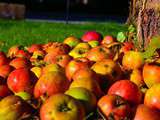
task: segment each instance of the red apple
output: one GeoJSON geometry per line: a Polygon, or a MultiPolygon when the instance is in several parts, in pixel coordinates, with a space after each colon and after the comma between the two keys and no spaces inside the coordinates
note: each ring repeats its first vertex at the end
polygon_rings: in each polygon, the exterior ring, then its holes
{"type": "Polygon", "coordinates": [[[42,48],[43,47],[39,44],[33,44],[27,48],[27,50],[29,53],[33,53],[35,51],[41,50],[42,48]]]}
{"type": "Polygon", "coordinates": [[[1,85],[0,86],[0,98],[4,98],[5,97],[12,94],[12,93],[9,89],[7,85],[3,84],[1,85]]]}
{"type": "Polygon", "coordinates": [[[70,82],[69,82],[65,76],[65,75],[60,72],[56,71],[52,71],[54,72],[49,72],[45,74],[41,75],[41,76],[37,82],[34,88],[34,94],[35,98],[39,98],[40,97],[45,99],[46,98],[54,94],[58,93],[62,93],[66,91],[69,87],[70,82]]]}
{"type": "Polygon", "coordinates": [[[0,52],[0,66],[5,65],[9,63],[9,60],[6,56],[4,52],[0,52]]]}
{"type": "Polygon", "coordinates": [[[83,35],[81,39],[82,39],[83,42],[96,41],[94,40],[101,42],[102,40],[102,36],[99,32],[93,31],[89,31],[87,32],[83,35]]]}
{"type": "Polygon", "coordinates": [[[115,38],[114,37],[110,35],[106,35],[101,42],[101,44],[110,44],[114,42],[115,42],[115,38]]]}
{"type": "Polygon", "coordinates": [[[115,120],[123,120],[129,118],[130,116],[131,109],[129,105],[126,100],[125,100],[121,97],[117,95],[106,95],[102,97],[101,97],[98,102],[98,107],[105,117],[109,119],[113,118],[115,120]]]}
{"type": "Polygon", "coordinates": [[[108,94],[112,95],[113,94],[118,95],[122,97],[130,103],[135,105],[136,104],[140,104],[142,101],[142,94],[140,90],[137,85],[132,82],[129,80],[120,80],[116,82],[109,88],[108,93],[108,94]]]}
{"type": "Polygon", "coordinates": [[[46,100],[40,109],[40,116],[41,120],[54,120],[52,119],[57,120],[83,120],[85,117],[85,111],[83,107],[80,103],[79,101],[68,95],[62,94],[56,94],[54,95],[53,95],[46,100]]]}
{"type": "Polygon", "coordinates": [[[31,56],[29,52],[22,50],[18,50],[18,51],[15,55],[16,57],[20,57],[28,59],[30,59],[31,56]]]}
{"type": "Polygon", "coordinates": [[[20,68],[24,68],[22,67],[29,68],[31,67],[31,64],[29,60],[25,58],[21,57],[17,57],[19,58],[15,58],[11,61],[10,61],[9,65],[10,65],[17,69],[20,68]]]}
{"type": "Polygon", "coordinates": [[[135,120],[160,120],[160,112],[155,110],[156,109],[152,109],[143,104],[139,104],[141,105],[138,105],[134,119],[135,120]]]}
{"type": "Polygon", "coordinates": [[[7,80],[7,84],[10,90],[15,93],[25,91],[31,93],[32,93],[33,87],[34,82],[35,84],[35,79],[36,79],[31,72],[32,71],[30,71],[26,68],[18,68],[20,69],[16,69],[10,73],[7,80]]]}
{"type": "Polygon", "coordinates": [[[10,73],[14,68],[11,66],[7,64],[8,65],[4,65],[0,66],[0,76],[4,78],[5,80],[7,78],[10,73]]]}

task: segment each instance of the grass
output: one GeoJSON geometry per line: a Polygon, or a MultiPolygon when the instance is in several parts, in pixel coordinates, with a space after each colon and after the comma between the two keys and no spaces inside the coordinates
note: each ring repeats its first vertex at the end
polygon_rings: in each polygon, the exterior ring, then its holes
{"type": "Polygon", "coordinates": [[[112,22],[100,23],[96,23],[92,22],[76,24],[71,24],[48,22],[44,22],[24,21],[4,20],[0,20],[0,50],[6,52],[10,46],[11,47],[13,45],[17,45],[17,44],[26,46],[30,45],[34,43],[46,43],[50,41],[57,41],[61,42],[68,36],[73,35],[79,38],[82,36],[85,31],[91,30],[95,30],[99,32],[103,35],[105,35],[109,34],[115,36],[116,36],[117,32],[126,30],[126,26],[125,25],[112,22]]]}

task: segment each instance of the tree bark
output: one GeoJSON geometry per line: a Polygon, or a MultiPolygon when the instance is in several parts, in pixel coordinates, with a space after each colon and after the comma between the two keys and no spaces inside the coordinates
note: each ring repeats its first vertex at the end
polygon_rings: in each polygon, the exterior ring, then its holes
{"type": "Polygon", "coordinates": [[[137,35],[138,43],[140,48],[146,48],[148,45],[150,41],[153,36],[158,35],[160,34],[160,0],[131,0],[130,3],[130,9],[129,16],[127,22],[129,24],[134,24],[137,28],[137,35]]]}

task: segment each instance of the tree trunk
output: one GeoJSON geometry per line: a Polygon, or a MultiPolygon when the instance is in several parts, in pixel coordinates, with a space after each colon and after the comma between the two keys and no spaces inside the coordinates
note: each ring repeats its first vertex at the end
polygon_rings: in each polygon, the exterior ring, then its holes
{"type": "Polygon", "coordinates": [[[127,22],[129,24],[134,24],[137,28],[137,33],[138,43],[140,48],[146,48],[148,45],[152,37],[156,35],[160,34],[160,0],[131,0],[130,3],[130,11],[129,16],[127,22]]]}

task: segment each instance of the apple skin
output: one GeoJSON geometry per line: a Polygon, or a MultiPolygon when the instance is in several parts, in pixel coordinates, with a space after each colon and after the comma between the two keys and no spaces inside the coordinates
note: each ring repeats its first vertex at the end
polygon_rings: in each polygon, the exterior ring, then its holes
{"type": "Polygon", "coordinates": [[[80,102],[72,97],[68,95],[62,94],[56,94],[54,95],[53,95],[46,100],[40,109],[40,116],[41,120],[54,120],[52,119],[57,120],[83,120],[85,117],[85,112],[84,108],[80,102]]]}
{"type": "Polygon", "coordinates": [[[60,72],[56,71],[51,71],[53,72],[49,72],[42,75],[41,76],[37,82],[34,87],[34,97],[37,98],[43,97],[44,99],[54,94],[59,93],[64,93],[69,87],[70,83],[65,76],[65,75],[60,72]]]}
{"type": "Polygon", "coordinates": [[[15,57],[19,57],[28,59],[29,60],[31,56],[31,54],[27,51],[22,50],[18,50],[18,51],[15,55],[15,57]]]}
{"type": "Polygon", "coordinates": [[[30,68],[31,66],[31,64],[29,60],[25,58],[19,57],[17,58],[15,58],[11,61],[10,61],[9,65],[13,66],[15,69],[22,68],[26,67],[24,68],[30,68]]]}
{"type": "Polygon", "coordinates": [[[160,120],[160,112],[154,109],[150,108],[143,104],[139,104],[141,105],[138,105],[135,116],[133,120],[160,120]]]}
{"type": "Polygon", "coordinates": [[[148,88],[152,87],[154,84],[160,83],[160,78],[159,80],[160,76],[160,73],[159,75],[160,70],[160,66],[153,64],[145,64],[143,68],[143,75],[144,81],[148,88]]]}
{"type": "Polygon", "coordinates": [[[100,44],[99,41],[93,40],[95,41],[89,41],[88,44],[93,48],[99,45],[100,44]]]}
{"type": "Polygon", "coordinates": [[[86,113],[90,113],[91,112],[96,108],[97,102],[97,98],[96,97],[92,92],[85,88],[81,87],[74,87],[76,88],[71,88],[66,91],[65,94],[69,95],[78,100],[84,105],[86,112],[86,113]]]}
{"type": "Polygon", "coordinates": [[[5,65],[9,63],[9,59],[7,57],[4,52],[0,52],[0,66],[5,65]]]}
{"type": "Polygon", "coordinates": [[[122,64],[125,69],[130,70],[142,68],[144,64],[144,60],[140,52],[133,51],[129,51],[125,53],[122,59],[122,64]]]}
{"type": "Polygon", "coordinates": [[[126,100],[125,100],[121,97],[117,95],[104,95],[106,96],[102,96],[98,101],[98,107],[105,117],[109,119],[111,116],[113,119],[113,116],[115,120],[119,120],[128,118],[130,117],[131,109],[129,104],[128,104],[126,100]]]}
{"type": "Polygon", "coordinates": [[[32,44],[31,46],[27,47],[27,51],[30,53],[34,53],[34,51],[37,51],[42,49],[42,46],[39,44],[32,44]]]}
{"type": "Polygon", "coordinates": [[[81,39],[82,39],[83,42],[87,42],[96,40],[97,41],[101,42],[102,40],[102,36],[99,32],[93,31],[89,31],[87,32],[83,35],[81,39]]]}
{"type": "Polygon", "coordinates": [[[86,54],[86,58],[87,58],[91,61],[97,62],[95,61],[101,61],[103,59],[112,59],[113,58],[113,54],[111,50],[103,46],[98,46],[96,47],[95,47],[89,50],[86,54]]]}
{"type": "Polygon", "coordinates": [[[73,58],[67,54],[63,54],[65,55],[57,55],[55,59],[55,63],[56,63],[62,67],[63,68],[65,68],[67,65],[73,58]]]}
{"type": "Polygon", "coordinates": [[[31,93],[32,93],[33,89],[33,83],[34,85],[37,78],[33,75],[33,73],[31,71],[26,68],[18,68],[20,69],[16,69],[12,71],[9,75],[7,79],[7,84],[10,90],[15,93],[25,91],[31,93]]]}
{"type": "Polygon", "coordinates": [[[134,69],[130,75],[130,80],[134,83],[140,88],[144,86],[145,86],[145,85],[142,74],[142,70],[140,69],[134,69]]]}
{"type": "Polygon", "coordinates": [[[101,97],[103,94],[103,93],[98,82],[93,78],[88,78],[90,77],[86,78],[80,78],[76,79],[72,82],[71,83],[69,87],[69,88],[82,87],[87,89],[95,94],[97,98],[101,97]]]}
{"type": "Polygon", "coordinates": [[[152,87],[147,90],[144,98],[144,104],[149,107],[151,108],[160,110],[160,97],[159,93],[160,89],[160,83],[153,85],[152,87]]]}
{"type": "Polygon", "coordinates": [[[68,45],[72,48],[74,48],[77,44],[81,42],[81,40],[80,40],[74,36],[70,36],[66,38],[65,38],[63,42],[63,43],[68,45]]]}
{"type": "Polygon", "coordinates": [[[105,37],[104,35],[103,41],[102,39],[101,44],[110,44],[114,42],[115,42],[115,38],[114,37],[110,35],[106,35],[105,37]]]}
{"type": "Polygon", "coordinates": [[[139,104],[142,102],[142,95],[143,95],[142,93],[136,84],[135,84],[129,80],[120,80],[116,82],[109,88],[108,93],[109,95],[113,95],[112,94],[118,95],[122,97],[129,102],[129,103],[134,105],[139,104]]]}
{"type": "Polygon", "coordinates": [[[28,117],[32,114],[33,110],[33,108],[26,102],[19,97],[17,96],[11,95],[9,96],[8,96],[4,98],[0,101],[0,116],[1,120],[18,120],[23,119],[21,118],[25,116],[24,115],[28,116],[28,117]]]}
{"type": "Polygon", "coordinates": [[[7,64],[5,65],[0,66],[0,76],[4,78],[5,80],[11,72],[11,71],[15,69],[11,66],[7,64]]]}
{"type": "Polygon", "coordinates": [[[12,94],[12,92],[11,92],[6,84],[2,84],[1,86],[0,84],[0,98],[3,98],[12,94]]]}
{"type": "Polygon", "coordinates": [[[72,78],[75,72],[80,69],[86,68],[90,66],[90,61],[86,58],[78,58],[71,60],[67,65],[65,69],[65,73],[67,78],[68,78],[69,81],[72,81],[72,78]]]}

